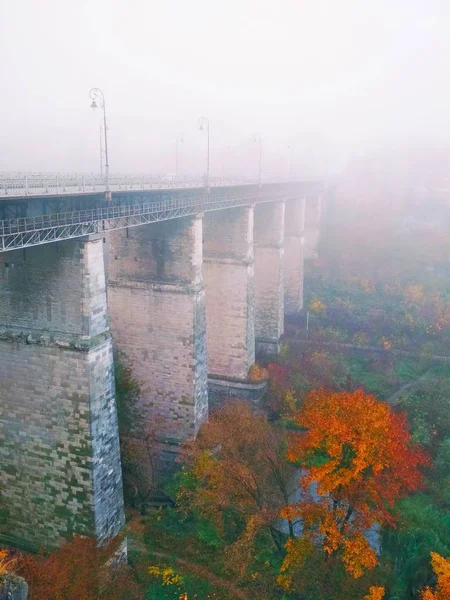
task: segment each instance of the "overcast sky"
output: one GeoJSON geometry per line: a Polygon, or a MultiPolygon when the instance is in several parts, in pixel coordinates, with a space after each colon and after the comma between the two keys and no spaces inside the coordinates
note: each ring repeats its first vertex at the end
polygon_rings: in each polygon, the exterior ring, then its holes
{"type": "Polygon", "coordinates": [[[0,0],[0,61],[1,85],[0,136],[0,170],[94,171],[99,169],[99,114],[90,111],[89,88],[102,87],[107,99],[111,171],[174,172],[176,137],[182,135],[185,143],[180,148],[180,172],[202,172],[204,164],[205,135],[197,130],[197,118],[205,114],[211,121],[211,156],[213,175],[244,165],[250,171],[256,169],[257,153],[251,134],[259,130],[264,138],[265,169],[287,168],[292,143],[296,157],[325,148],[331,157],[343,156],[379,145],[435,140],[446,144],[450,131],[450,0],[92,0],[0,0]]]}

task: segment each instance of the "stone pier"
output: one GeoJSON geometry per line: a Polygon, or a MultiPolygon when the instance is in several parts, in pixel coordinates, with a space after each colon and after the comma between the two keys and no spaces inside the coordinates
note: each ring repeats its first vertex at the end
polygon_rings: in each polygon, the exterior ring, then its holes
{"type": "Polygon", "coordinates": [[[255,329],[253,240],[254,206],[247,206],[206,213],[204,228],[204,273],[206,293],[206,311],[208,367],[210,375],[219,378],[238,380],[246,380],[250,366],[255,362],[255,329]]]}
{"type": "Polygon", "coordinates": [[[119,231],[111,233],[108,290],[108,297],[112,330],[119,360],[130,366],[134,377],[140,384],[142,393],[136,410],[135,430],[134,435],[138,438],[146,435],[150,429],[156,429],[160,440],[176,452],[180,442],[195,435],[208,415],[205,312],[205,294],[202,277],[202,215],[198,215],[119,231]]]}
{"type": "Polygon", "coordinates": [[[320,230],[320,226],[322,215],[322,200],[321,196],[312,196],[307,198],[305,216],[305,231],[304,254],[304,259],[310,259],[316,256],[317,254],[320,230]]]}
{"type": "Polygon", "coordinates": [[[284,264],[285,201],[280,202],[261,204],[255,208],[254,238],[255,276],[255,321],[256,351],[258,355],[276,355],[279,350],[279,341],[284,329],[284,264]]]}
{"type": "Polygon", "coordinates": [[[285,214],[284,268],[285,308],[285,316],[296,316],[303,307],[303,287],[304,265],[304,234],[305,212],[305,199],[287,200],[285,214]]]}
{"type": "Polygon", "coordinates": [[[73,534],[94,535],[100,541],[117,534],[124,524],[122,481],[114,384],[112,344],[108,325],[102,239],[81,239],[0,254],[0,541],[31,551],[42,546],[55,546],[73,534]]]}

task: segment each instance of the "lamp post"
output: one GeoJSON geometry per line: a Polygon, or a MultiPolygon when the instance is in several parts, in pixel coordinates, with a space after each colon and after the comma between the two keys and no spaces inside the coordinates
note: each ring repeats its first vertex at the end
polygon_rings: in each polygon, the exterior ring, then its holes
{"type": "Polygon", "coordinates": [[[103,122],[104,132],[105,154],[105,186],[106,184],[105,198],[106,202],[111,200],[111,193],[109,185],[109,159],[108,155],[107,134],[106,108],[106,104],[104,95],[102,91],[98,88],[92,88],[89,95],[92,101],[91,106],[92,109],[95,109],[99,107],[103,109],[103,122]]]}
{"type": "Polygon", "coordinates": [[[260,133],[255,133],[253,136],[253,140],[254,142],[259,144],[259,151],[258,170],[258,179],[260,189],[262,186],[262,137],[260,133]]]}
{"type": "Polygon", "coordinates": [[[101,120],[100,123],[100,136],[99,140],[100,144],[100,174],[102,180],[103,178],[103,141],[102,141],[104,136],[103,127],[103,120],[101,120]]]}
{"type": "Polygon", "coordinates": [[[176,178],[178,178],[178,174],[179,156],[179,143],[184,143],[184,141],[182,137],[177,137],[176,142],[176,159],[175,172],[176,178]]]}
{"type": "Polygon", "coordinates": [[[201,117],[198,121],[200,131],[206,129],[207,133],[207,165],[205,185],[207,192],[211,191],[210,190],[210,124],[209,120],[205,117],[201,117]]]}

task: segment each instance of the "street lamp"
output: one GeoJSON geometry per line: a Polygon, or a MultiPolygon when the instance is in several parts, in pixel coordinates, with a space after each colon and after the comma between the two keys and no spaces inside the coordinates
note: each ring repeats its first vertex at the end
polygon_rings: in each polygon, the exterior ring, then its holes
{"type": "Polygon", "coordinates": [[[104,143],[105,141],[105,183],[106,185],[105,198],[106,202],[111,200],[111,193],[109,185],[109,161],[108,156],[107,133],[106,108],[105,98],[103,92],[98,88],[92,88],[89,94],[92,101],[91,106],[92,109],[95,109],[99,107],[103,109],[104,143]]]}
{"type": "Polygon", "coordinates": [[[178,174],[179,156],[179,143],[184,143],[184,139],[181,137],[177,137],[176,142],[176,161],[175,172],[176,178],[178,178],[178,174]]]}
{"type": "Polygon", "coordinates": [[[262,137],[260,133],[255,133],[253,136],[253,140],[254,142],[259,144],[259,153],[258,170],[258,174],[259,186],[261,189],[262,185],[262,137]]]}
{"type": "Polygon", "coordinates": [[[199,129],[203,131],[206,129],[207,133],[207,167],[205,185],[207,192],[211,191],[210,190],[210,124],[209,120],[205,117],[201,117],[198,121],[199,129]]]}

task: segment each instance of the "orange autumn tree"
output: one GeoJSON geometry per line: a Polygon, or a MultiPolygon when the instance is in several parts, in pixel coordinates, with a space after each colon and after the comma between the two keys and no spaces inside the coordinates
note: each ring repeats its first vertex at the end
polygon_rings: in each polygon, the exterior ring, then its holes
{"type": "Polygon", "coordinates": [[[419,488],[423,482],[420,467],[429,463],[426,454],[411,441],[404,414],[394,413],[387,404],[360,390],[351,392],[311,391],[296,416],[296,424],[304,430],[304,435],[293,438],[288,450],[288,458],[302,467],[301,489],[303,494],[299,502],[292,504],[282,511],[282,516],[291,520],[302,519],[303,537],[297,540],[291,539],[286,543],[287,554],[281,569],[280,583],[288,587],[291,577],[313,551],[320,548],[328,558],[329,569],[339,558],[347,572],[356,579],[377,565],[376,553],[368,542],[367,534],[374,525],[394,525],[390,509],[398,499],[419,488]]]}
{"type": "MultiPolygon", "coordinates": [[[[281,555],[285,552],[275,522],[282,508],[287,505],[292,491],[293,467],[286,459],[287,436],[284,430],[270,423],[265,415],[255,412],[244,402],[235,401],[212,413],[209,421],[202,425],[196,438],[187,443],[185,458],[197,483],[193,486],[182,486],[177,498],[179,505],[190,511],[194,509],[201,515],[213,522],[219,531],[234,529],[226,552],[228,566],[242,574],[247,566],[254,558],[254,541],[260,535],[264,535],[281,555]],[[230,518],[232,512],[236,517],[230,518]]],[[[293,534],[291,522],[289,523],[291,534],[293,534]]]]}
{"type": "Polygon", "coordinates": [[[435,591],[432,591],[428,586],[421,594],[421,600],[450,600],[450,558],[446,559],[439,555],[438,553],[432,552],[431,557],[432,567],[437,579],[437,583],[435,591]]]}
{"type": "Polygon", "coordinates": [[[369,589],[369,593],[362,599],[365,600],[380,600],[384,599],[385,591],[384,587],[380,586],[371,586],[369,589]]]}

